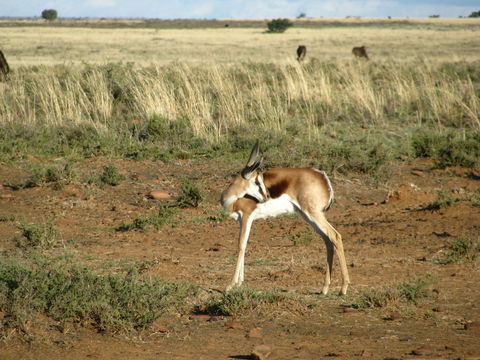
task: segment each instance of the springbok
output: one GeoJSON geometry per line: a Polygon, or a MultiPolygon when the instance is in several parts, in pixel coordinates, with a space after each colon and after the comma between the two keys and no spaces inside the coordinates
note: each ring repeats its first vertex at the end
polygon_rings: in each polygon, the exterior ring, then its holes
{"type": "Polygon", "coordinates": [[[306,55],[307,49],[305,45],[300,45],[297,49],[297,61],[303,61],[306,55]]]}
{"type": "Polygon", "coordinates": [[[275,168],[262,172],[258,170],[263,159],[258,160],[259,146],[257,142],[253,148],[246,165],[240,174],[236,176],[231,184],[221,195],[221,203],[226,213],[240,223],[240,229],[238,249],[239,253],[233,278],[226,291],[242,284],[244,277],[244,267],[245,253],[250,232],[254,219],[273,217],[289,213],[299,212],[304,218],[324,240],[327,250],[327,263],[325,280],[322,293],[327,294],[330,287],[334,253],[337,252],[343,280],[340,294],[345,295],[350,282],[344,252],[342,237],[334,227],[326,220],[325,213],[332,204],[334,196],[332,185],[325,172],[312,168],[275,168]]]}
{"type": "Polygon", "coordinates": [[[357,57],[363,57],[369,60],[368,53],[367,55],[367,50],[365,46],[361,46],[359,47],[355,47],[352,49],[352,53],[357,57]]]}

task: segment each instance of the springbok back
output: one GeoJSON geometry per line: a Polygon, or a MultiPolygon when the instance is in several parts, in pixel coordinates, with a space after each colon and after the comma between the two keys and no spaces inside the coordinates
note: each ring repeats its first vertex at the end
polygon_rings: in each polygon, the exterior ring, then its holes
{"type": "Polygon", "coordinates": [[[299,212],[323,239],[327,249],[327,262],[326,275],[322,293],[327,295],[331,281],[334,252],[338,255],[343,281],[340,294],[345,296],[350,281],[344,253],[342,237],[326,219],[325,213],[331,205],[334,197],[333,188],[325,172],[312,168],[275,168],[262,172],[258,171],[262,161],[257,159],[259,151],[258,142],[252,150],[246,165],[241,172],[221,195],[221,203],[226,213],[231,217],[240,222],[239,251],[235,272],[232,280],[227,290],[241,285],[244,279],[244,265],[245,253],[251,227],[255,219],[278,216],[284,214],[299,212]]]}

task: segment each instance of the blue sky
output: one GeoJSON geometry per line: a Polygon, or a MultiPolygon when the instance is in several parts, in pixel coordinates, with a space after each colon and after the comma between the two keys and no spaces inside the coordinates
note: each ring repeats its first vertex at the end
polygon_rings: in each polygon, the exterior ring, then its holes
{"type": "Polygon", "coordinates": [[[340,17],[351,16],[374,17],[427,17],[431,15],[439,15],[443,17],[449,17],[468,16],[471,12],[480,10],[480,0],[331,0],[0,0],[0,16],[39,16],[43,9],[56,9],[60,17],[125,17],[170,19],[181,18],[248,18],[257,19],[283,17],[294,17],[302,13],[312,17],[340,17]]]}

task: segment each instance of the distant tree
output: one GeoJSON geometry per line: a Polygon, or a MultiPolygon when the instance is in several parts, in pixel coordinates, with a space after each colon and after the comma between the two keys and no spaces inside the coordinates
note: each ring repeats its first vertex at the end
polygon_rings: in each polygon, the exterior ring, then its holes
{"type": "Polygon", "coordinates": [[[298,19],[302,18],[306,18],[306,13],[305,12],[301,12],[297,17],[298,19]]]}
{"type": "Polygon", "coordinates": [[[288,28],[293,26],[293,23],[289,20],[285,18],[286,19],[282,19],[278,18],[280,19],[274,19],[267,23],[268,31],[268,32],[275,33],[281,33],[285,32],[288,28]]]}
{"type": "Polygon", "coordinates": [[[476,18],[480,17],[480,9],[479,11],[475,11],[471,13],[468,17],[471,18],[476,18]]]}
{"type": "Polygon", "coordinates": [[[429,18],[440,18],[440,15],[430,15],[429,18]]]}
{"type": "Polygon", "coordinates": [[[57,11],[53,9],[46,9],[44,10],[43,10],[41,15],[43,19],[47,20],[52,21],[56,19],[57,19],[58,15],[57,11]]]}

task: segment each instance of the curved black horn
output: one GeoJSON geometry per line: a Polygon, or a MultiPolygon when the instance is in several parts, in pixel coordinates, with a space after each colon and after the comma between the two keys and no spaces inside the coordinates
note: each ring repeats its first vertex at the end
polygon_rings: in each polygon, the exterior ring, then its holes
{"type": "Polygon", "coordinates": [[[255,164],[259,151],[259,143],[258,140],[252,149],[251,153],[247,162],[246,167],[249,167],[255,164]]]}
{"type": "Polygon", "coordinates": [[[244,179],[248,180],[253,172],[258,169],[261,165],[263,161],[263,157],[259,160],[254,162],[251,166],[247,166],[242,170],[241,175],[244,179]]]}

